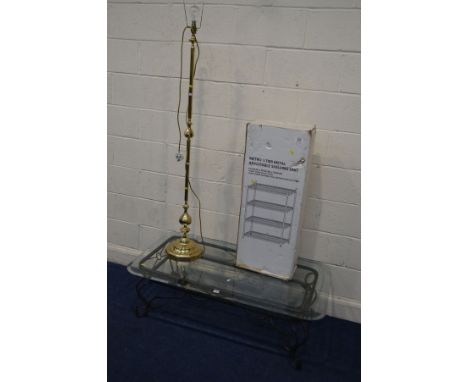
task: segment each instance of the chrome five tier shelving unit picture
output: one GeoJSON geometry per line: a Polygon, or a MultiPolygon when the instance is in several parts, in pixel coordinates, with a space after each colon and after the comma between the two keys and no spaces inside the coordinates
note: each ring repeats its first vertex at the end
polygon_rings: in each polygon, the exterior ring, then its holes
{"type": "Polygon", "coordinates": [[[254,182],[247,187],[243,227],[243,235],[252,238],[272,242],[281,245],[289,243],[291,236],[291,230],[294,214],[294,207],[296,202],[297,190],[254,182]]]}

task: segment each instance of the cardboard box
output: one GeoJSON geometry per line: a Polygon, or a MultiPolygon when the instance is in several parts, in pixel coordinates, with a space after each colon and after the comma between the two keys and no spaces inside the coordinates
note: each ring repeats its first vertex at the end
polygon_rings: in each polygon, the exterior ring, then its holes
{"type": "Polygon", "coordinates": [[[305,201],[305,191],[311,139],[313,130],[302,130],[254,124],[247,124],[247,131],[243,175],[242,197],[238,236],[237,266],[283,279],[291,279],[296,268],[298,238],[301,225],[301,214],[305,201]]]}

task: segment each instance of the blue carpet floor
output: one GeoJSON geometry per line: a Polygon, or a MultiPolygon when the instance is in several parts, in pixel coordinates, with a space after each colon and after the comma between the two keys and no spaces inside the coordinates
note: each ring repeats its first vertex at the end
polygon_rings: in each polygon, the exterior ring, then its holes
{"type": "MultiPolygon", "coordinates": [[[[149,296],[156,294],[161,298],[156,300],[157,308],[146,317],[136,318],[135,307],[141,304],[136,295],[135,286],[140,278],[130,275],[124,266],[108,263],[108,382],[143,382],[150,381],[167,382],[192,381],[217,382],[244,381],[267,382],[286,381],[351,382],[360,380],[360,325],[350,322],[329,317],[309,323],[309,340],[301,352],[302,366],[301,370],[294,369],[281,346],[284,342],[282,335],[256,313],[234,305],[224,303],[208,298],[189,295],[181,291],[155,283],[148,284],[145,292],[149,296]]],[[[288,323],[279,319],[277,329],[288,323]]]]}

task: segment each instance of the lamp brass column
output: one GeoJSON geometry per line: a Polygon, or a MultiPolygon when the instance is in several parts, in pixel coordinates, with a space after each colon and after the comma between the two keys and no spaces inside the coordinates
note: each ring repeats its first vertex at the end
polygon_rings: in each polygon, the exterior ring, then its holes
{"type": "Polygon", "coordinates": [[[192,21],[191,30],[192,35],[189,41],[191,42],[190,70],[188,100],[187,117],[187,127],[184,133],[186,140],[185,180],[183,212],[179,219],[179,221],[182,226],[180,229],[182,237],[172,241],[166,246],[165,250],[169,257],[175,260],[182,261],[191,261],[200,257],[203,253],[203,247],[198,243],[188,238],[187,235],[190,230],[189,226],[193,220],[188,212],[189,175],[190,169],[190,157],[191,139],[193,138],[192,119],[192,99],[193,95],[194,65],[194,57],[197,27],[195,21],[192,21]]]}

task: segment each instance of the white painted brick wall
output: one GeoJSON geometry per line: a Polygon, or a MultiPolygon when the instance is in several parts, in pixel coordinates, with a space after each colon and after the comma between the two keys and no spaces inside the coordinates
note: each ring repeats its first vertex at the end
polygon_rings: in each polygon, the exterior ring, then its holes
{"type": "MultiPolygon", "coordinates": [[[[195,134],[191,163],[192,183],[202,200],[203,231],[207,237],[236,242],[246,122],[257,120],[318,127],[314,141],[307,202],[304,211],[300,257],[323,263],[325,272],[332,284],[334,306],[328,311],[339,316],[359,321],[360,290],[360,0],[206,0],[203,29],[198,34],[201,51],[195,86],[194,119],[195,134]]],[[[180,0],[111,0],[108,5],[108,241],[113,244],[143,251],[169,230],[177,230],[183,195],[183,162],[174,161],[178,140],[176,118],[178,86],[180,39],[185,17],[180,0]]],[[[186,42],[184,48],[183,94],[181,110],[185,110],[189,51],[186,42]]],[[[193,233],[199,233],[196,200],[192,198],[193,233]]],[[[183,127],[185,116],[182,111],[180,118],[183,127]]]]}
{"type": "Polygon", "coordinates": [[[108,190],[111,192],[131,196],[166,202],[166,187],[167,175],[149,171],[133,169],[126,167],[114,166],[108,166],[108,190]]]}
{"type": "Polygon", "coordinates": [[[332,233],[358,238],[360,237],[360,206],[357,205],[339,202],[334,202],[313,198],[309,198],[307,201],[304,214],[303,228],[313,229],[325,232],[332,233]]]}
{"type": "Polygon", "coordinates": [[[325,130],[360,133],[360,97],[356,95],[352,95],[337,93],[329,93],[310,91],[312,92],[301,92],[299,97],[296,118],[296,123],[306,124],[313,120],[319,128],[325,130]]]}
{"type": "Polygon", "coordinates": [[[298,50],[272,49],[267,51],[267,56],[265,72],[265,84],[273,86],[292,88],[297,88],[314,90],[335,91],[339,91],[339,86],[340,72],[342,64],[342,54],[329,52],[321,52],[305,50],[298,50]]]}
{"type": "Polygon", "coordinates": [[[109,137],[108,150],[112,155],[112,164],[139,169],[161,172],[165,172],[167,168],[167,148],[164,143],[154,142],[131,138],[114,137],[109,137]]]}
{"type": "Polygon", "coordinates": [[[360,204],[360,171],[356,170],[349,170],[340,168],[317,165],[315,164],[311,166],[309,178],[309,196],[319,199],[324,199],[332,201],[342,202],[352,204],[360,204]]]}
{"type": "Polygon", "coordinates": [[[119,220],[112,219],[108,219],[107,223],[108,229],[108,242],[115,244],[132,248],[137,248],[138,244],[139,228],[138,224],[119,220]]]}
{"type": "Polygon", "coordinates": [[[308,13],[306,34],[304,47],[307,49],[315,49],[339,51],[360,51],[360,10],[315,10],[308,13]]]}

